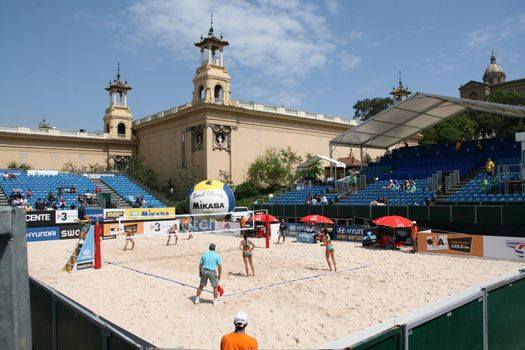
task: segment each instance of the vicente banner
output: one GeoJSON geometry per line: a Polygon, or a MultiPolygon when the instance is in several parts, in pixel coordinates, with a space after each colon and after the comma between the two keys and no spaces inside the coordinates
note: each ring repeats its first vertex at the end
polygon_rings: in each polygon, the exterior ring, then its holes
{"type": "Polygon", "coordinates": [[[422,252],[437,253],[441,253],[457,255],[484,256],[484,247],[483,236],[477,235],[458,234],[438,233],[427,233],[419,232],[417,237],[418,243],[418,251],[422,252]]]}
{"type": "Polygon", "coordinates": [[[25,215],[27,227],[48,226],[54,226],[56,220],[55,212],[51,210],[47,211],[34,211],[26,212],[25,215]]]}
{"type": "Polygon", "coordinates": [[[517,260],[521,261],[525,261],[525,238],[509,237],[504,237],[484,236],[484,255],[487,257],[499,258],[517,260]]]}

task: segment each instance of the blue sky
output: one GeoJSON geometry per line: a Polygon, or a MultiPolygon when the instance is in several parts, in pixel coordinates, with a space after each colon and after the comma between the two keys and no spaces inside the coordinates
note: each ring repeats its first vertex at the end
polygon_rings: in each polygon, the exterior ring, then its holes
{"type": "Polygon", "coordinates": [[[225,62],[232,78],[232,95],[234,99],[284,106],[349,118],[353,117],[353,103],[368,97],[386,97],[398,80],[398,71],[402,70],[402,80],[412,90],[458,97],[459,84],[481,79],[493,49],[509,80],[525,77],[525,0],[494,1],[484,0],[426,1],[282,0],[254,1],[224,0],[220,1],[108,0],[75,1],[67,0],[41,1],[0,1],[0,124],[35,126],[44,118],[57,128],[101,130],[104,111],[108,104],[107,92],[103,89],[115,75],[117,62],[121,62],[121,74],[133,88],[128,99],[135,119],[191,101],[192,81],[200,56],[193,43],[209,30],[210,12],[214,13],[215,34],[223,33],[230,44],[225,53],[225,62]]]}

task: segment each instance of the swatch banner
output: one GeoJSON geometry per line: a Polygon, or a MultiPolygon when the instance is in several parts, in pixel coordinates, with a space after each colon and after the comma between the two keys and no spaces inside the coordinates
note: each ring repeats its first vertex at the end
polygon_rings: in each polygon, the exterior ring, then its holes
{"type": "Polygon", "coordinates": [[[521,261],[525,261],[525,238],[511,237],[506,237],[484,236],[484,255],[487,257],[499,258],[517,260],[521,261]]]}
{"type": "Polygon", "coordinates": [[[292,224],[287,224],[287,234],[288,236],[297,237],[299,232],[303,232],[312,233],[315,231],[313,225],[300,223],[294,224],[296,223],[290,223],[292,224]]]}
{"type": "Polygon", "coordinates": [[[368,227],[358,226],[339,226],[337,225],[333,227],[332,239],[336,240],[340,240],[362,242],[364,230],[368,227]]]}
{"type": "Polygon", "coordinates": [[[80,235],[80,225],[78,224],[71,224],[69,225],[63,225],[59,226],[59,238],[62,239],[79,239],[80,235]]]}
{"type": "Polygon", "coordinates": [[[36,242],[40,241],[59,240],[59,228],[56,226],[52,227],[28,227],[26,231],[26,238],[27,242],[36,242]]]}
{"type": "Polygon", "coordinates": [[[432,252],[459,255],[484,256],[484,243],[483,236],[479,235],[472,235],[437,233],[427,233],[419,232],[417,237],[418,243],[418,251],[425,252],[432,252]]]}
{"type": "Polygon", "coordinates": [[[85,238],[84,242],[77,258],[77,270],[81,270],[91,268],[93,268],[94,262],[94,227],[95,226],[91,225],[87,235],[85,238]]]}

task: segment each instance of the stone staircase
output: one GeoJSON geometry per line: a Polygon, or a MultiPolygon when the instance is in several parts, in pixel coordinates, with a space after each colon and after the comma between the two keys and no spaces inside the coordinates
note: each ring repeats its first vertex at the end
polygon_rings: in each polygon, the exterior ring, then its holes
{"type": "Polygon", "coordinates": [[[116,201],[117,203],[118,208],[131,208],[131,207],[127,201],[116,192],[100,179],[91,179],[91,181],[101,188],[103,194],[104,193],[110,193],[112,201],[116,201]]]}
{"type": "Polygon", "coordinates": [[[467,175],[461,180],[460,180],[458,184],[450,189],[447,193],[442,194],[438,194],[436,197],[436,204],[448,204],[448,199],[450,198],[457,192],[466,185],[479,174],[485,171],[485,167],[479,167],[467,175]]]}
{"type": "Polygon", "coordinates": [[[9,206],[8,200],[3,188],[4,187],[0,187],[0,206],[9,206]]]}

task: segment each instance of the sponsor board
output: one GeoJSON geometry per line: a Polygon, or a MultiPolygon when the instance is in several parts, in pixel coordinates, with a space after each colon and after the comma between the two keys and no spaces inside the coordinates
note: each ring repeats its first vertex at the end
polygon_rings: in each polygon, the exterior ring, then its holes
{"type": "Polygon", "coordinates": [[[194,231],[201,232],[211,231],[215,231],[217,221],[209,218],[205,218],[199,219],[197,216],[193,221],[193,223],[194,231]]]}
{"type": "Polygon", "coordinates": [[[365,230],[364,228],[362,239],[362,245],[365,246],[369,246],[374,245],[377,241],[377,230],[374,228],[366,228],[365,230]]]}
{"type": "Polygon", "coordinates": [[[56,224],[78,223],[78,211],[76,210],[56,210],[55,213],[55,220],[56,224]]]}
{"type": "Polygon", "coordinates": [[[100,179],[102,176],[107,177],[113,177],[116,175],[112,174],[107,174],[103,173],[99,174],[88,173],[84,173],[83,176],[88,177],[90,179],[100,179]]]}
{"type": "Polygon", "coordinates": [[[56,170],[28,170],[27,173],[28,176],[38,176],[42,175],[49,176],[54,176],[58,175],[58,171],[56,170]]]}
{"type": "Polygon", "coordinates": [[[287,224],[287,236],[297,237],[298,233],[301,232],[313,233],[315,230],[313,225],[307,224],[298,223],[298,224],[293,223],[291,224],[287,224]]]}
{"type": "Polygon", "coordinates": [[[166,216],[166,218],[175,216],[175,208],[173,207],[165,208],[140,208],[124,209],[124,215],[127,220],[153,220],[161,218],[166,216]]]}
{"type": "Polygon", "coordinates": [[[116,238],[120,234],[127,234],[140,235],[144,233],[144,229],[143,222],[122,222],[120,223],[109,223],[103,224],[103,228],[102,239],[112,239],[116,238]]]}
{"type": "Polygon", "coordinates": [[[27,242],[47,241],[52,240],[59,240],[59,228],[55,226],[56,227],[41,227],[27,228],[26,234],[26,238],[27,242]]]}
{"type": "Polygon", "coordinates": [[[440,233],[427,233],[419,232],[417,237],[418,243],[418,251],[425,252],[433,252],[460,255],[480,256],[484,256],[484,243],[483,236],[479,235],[448,234],[440,233]]]}
{"type": "Polygon", "coordinates": [[[78,239],[80,235],[80,226],[81,225],[78,224],[74,225],[63,225],[59,226],[59,238],[62,239],[78,239]]]}
{"type": "Polygon", "coordinates": [[[88,232],[81,249],[77,258],[77,270],[81,270],[93,267],[95,250],[94,252],[94,226],[91,226],[88,232]]]}
{"type": "Polygon", "coordinates": [[[104,211],[103,209],[96,209],[86,208],[86,214],[92,219],[97,222],[99,222],[98,218],[102,218],[104,214],[103,215],[104,211]]]}
{"type": "Polygon", "coordinates": [[[517,260],[521,261],[525,261],[525,238],[511,237],[506,237],[484,236],[484,255],[487,257],[499,258],[517,260]]]}
{"type": "Polygon", "coordinates": [[[143,222],[143,233],[146,235],[166,235],[169,229],[174,225],[175,225],[179,226],[180,224],[179,220],[165,220],[161,221],[151,221],[143,222]]]}
{"type": "Polygon", "coordinates": [[[337,225],[333,227],[332,235],[332,239],[337,240],[343,240],[350,241],[361,242],[363,238],[363,233],[366,228],[361,226],[339,226],[337,225]]]}
{"type": "Polygon", "coordinates": [[[314,237],[313,233],[307,232],[297,232],[296,238],[298,242],[307,243],[314,243],[314,237]]]}
{"type": "Polygon", "coordinates": [[[52,209],[48,211],[35,211],[25,212],[25,216],[27,227],[48,226],[54,226],[56,221],[55,213],[52,209]]]}
{"type": "Polygon", "coordinates": [[[103,209],[104,222],[105,221],[116,221],[117,218],[125,216],[125,209],[103,209]]]}

